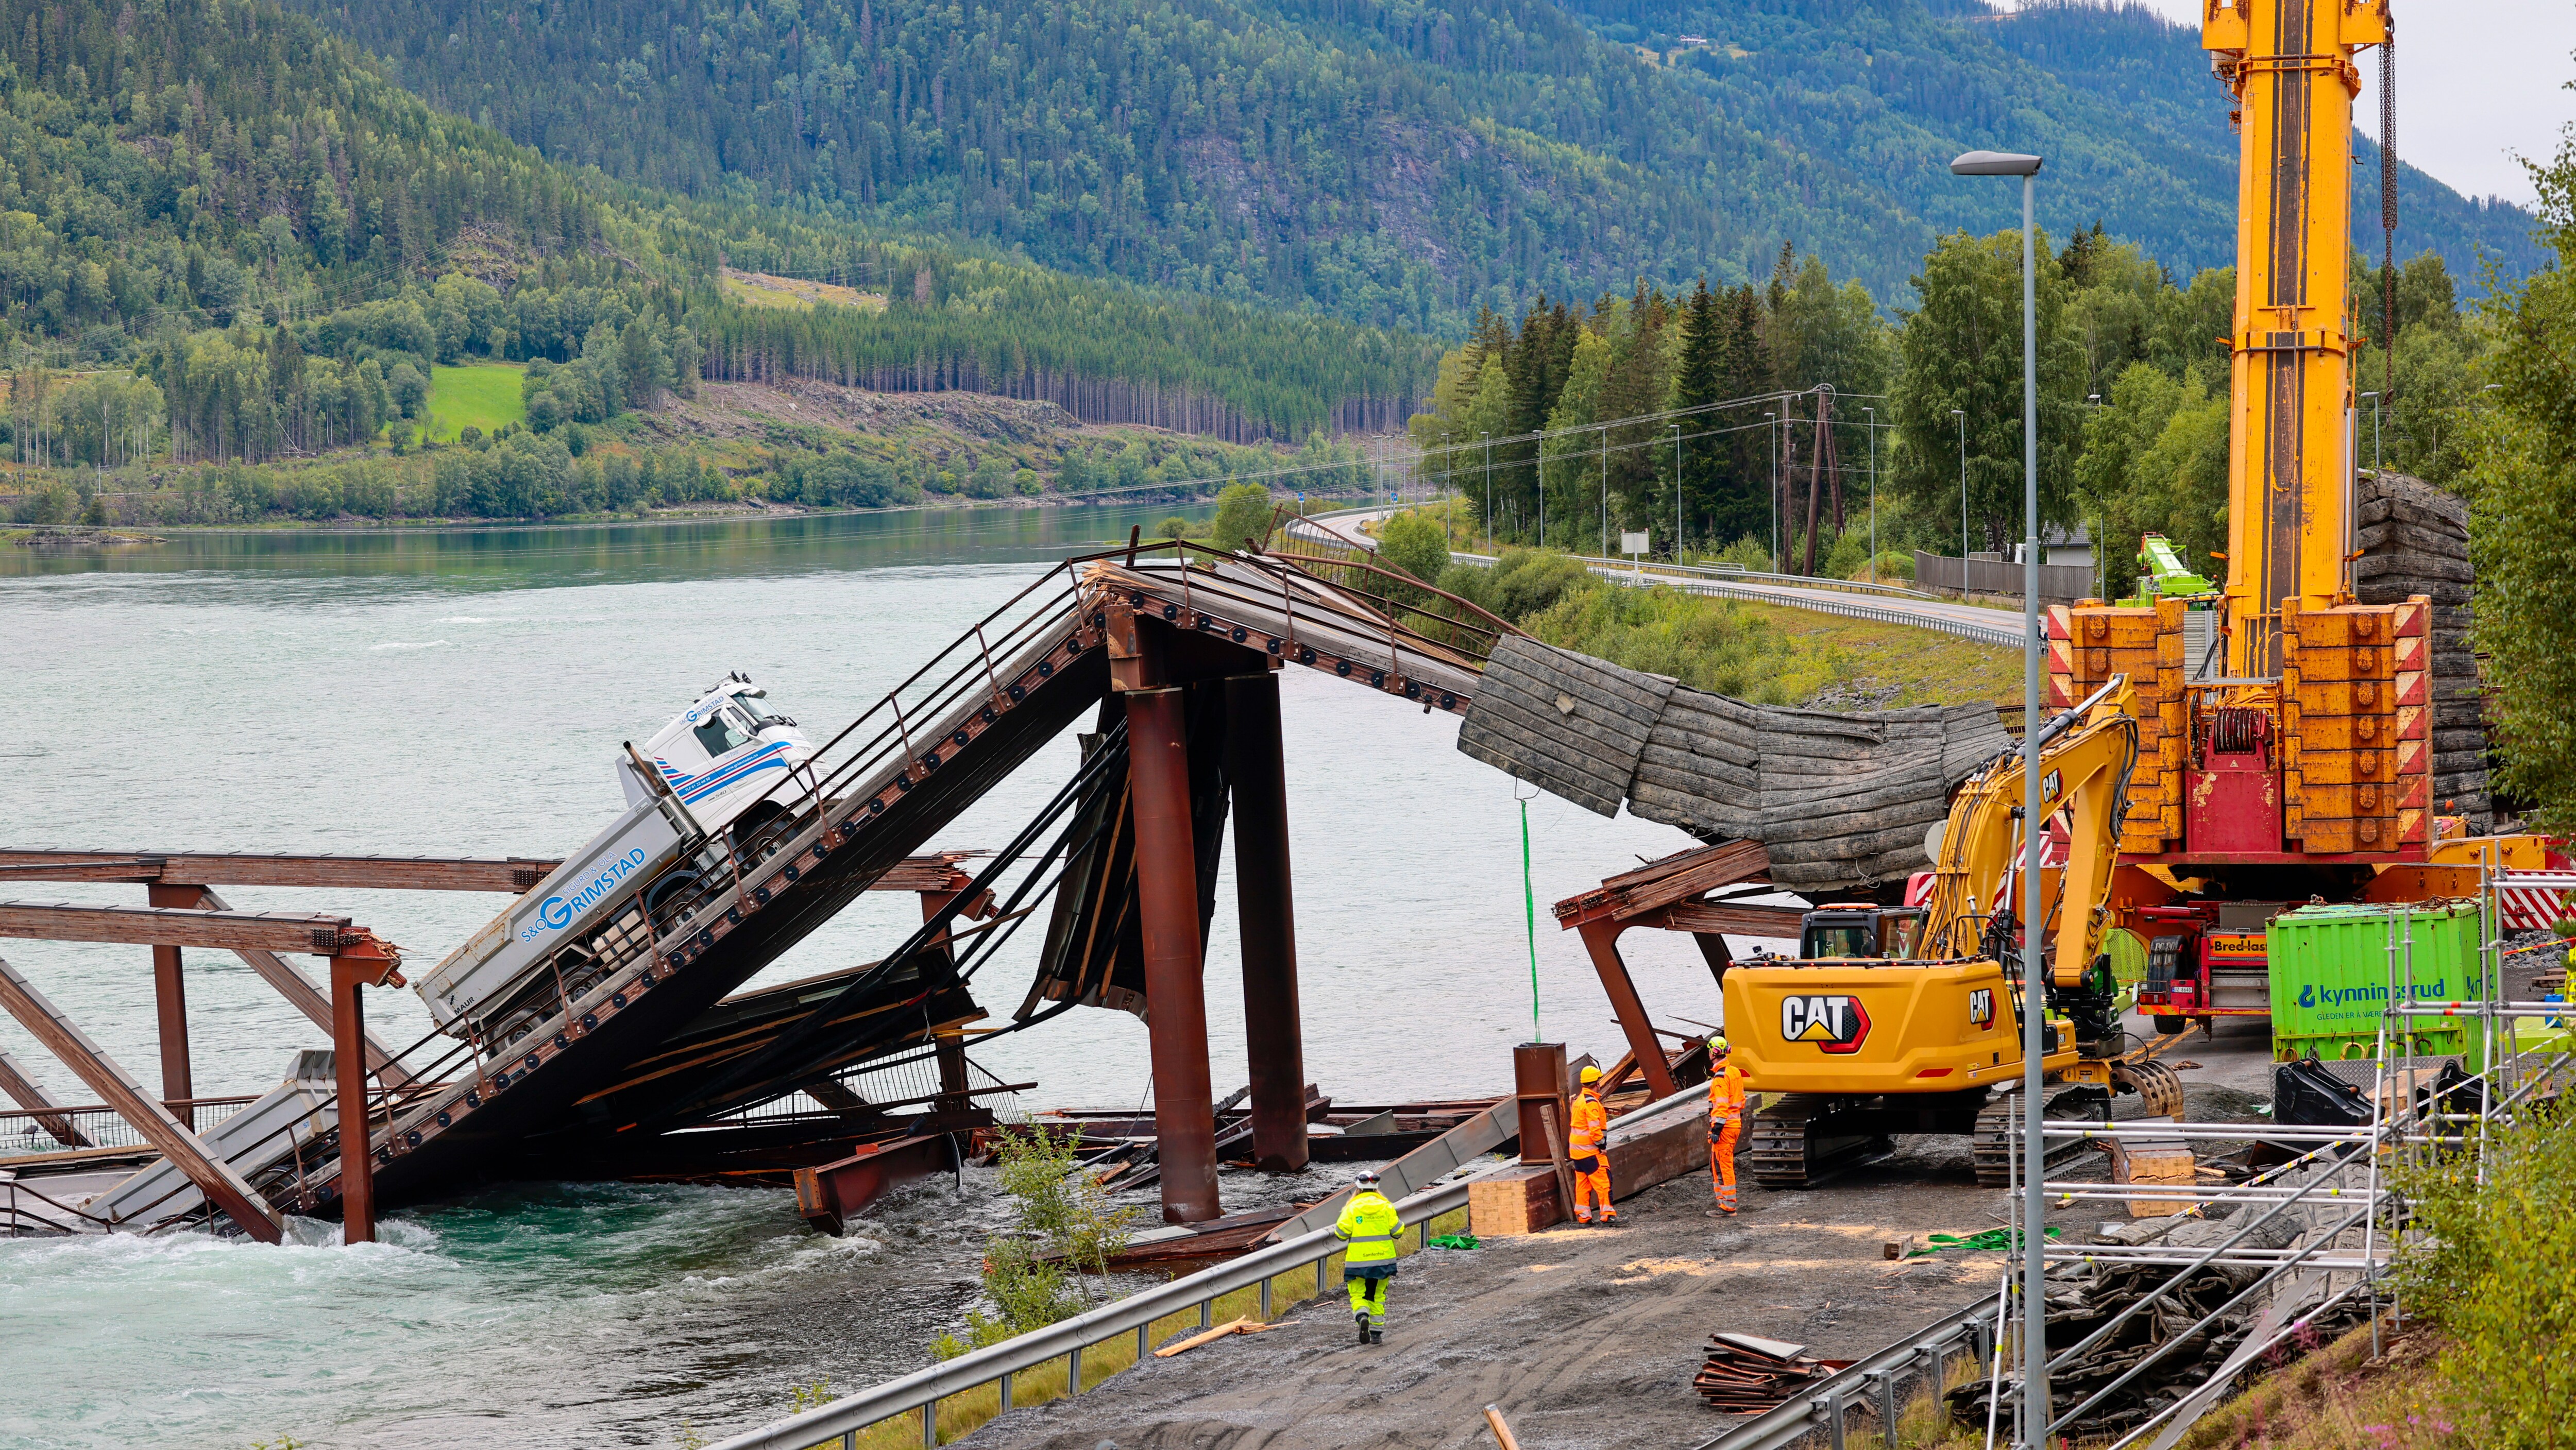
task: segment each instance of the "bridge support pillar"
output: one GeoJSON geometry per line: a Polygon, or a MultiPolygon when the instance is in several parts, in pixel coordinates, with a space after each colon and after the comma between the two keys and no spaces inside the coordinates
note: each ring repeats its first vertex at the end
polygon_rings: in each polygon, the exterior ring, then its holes
{"type": "MultiPolygon", "coordinates": [[[[181,947],[158,943],[151,947],[157,1014],[157,1028],[162,1084],[162,1099],[175,1118],[194,1129],[192,1065],[181,947]]],[[[201,908],[203,892],[197,886],[147,883],[147,903],[153,907],[201,908]]]]}
{"type": "Polygon", "coordinates": [[[1185,689],[1169,687],[1126,690],[1140,922],[1147,994],[1163,1219],[1172,1225],[1203,1222],[1220,1216],[1200,933],[1196,856],[1193,839],[1185,689]]]}
{"type": "Polygon", "coordinates": [[[1254,1158],[1264,1172],[1302,1171],[1308,1159],[1302,1043],[1278,676],[1265,670],[1226,678],[1226,769],[1232,800],[1254,1158]]]}

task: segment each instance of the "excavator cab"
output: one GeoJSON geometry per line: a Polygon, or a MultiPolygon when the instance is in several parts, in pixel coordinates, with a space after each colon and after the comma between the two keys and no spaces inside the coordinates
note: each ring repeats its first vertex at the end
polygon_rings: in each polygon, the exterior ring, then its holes
{"type": "Polygon", "coordinates": [[[1830,903],[1803,915],[1799,954],[1800,959],[1904,959],[1913,956],[1925,912],[1919,907],[1887,908],[1868,903],[1830,903]]]}

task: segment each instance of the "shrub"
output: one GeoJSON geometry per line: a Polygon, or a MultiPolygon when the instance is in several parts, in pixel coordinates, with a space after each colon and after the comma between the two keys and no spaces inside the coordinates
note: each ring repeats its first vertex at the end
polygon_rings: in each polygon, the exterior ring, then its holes
{"type": "Polygon", "coordinates": [[[1451,562],[1444,527],[1430,515],[1409,511],[1391,516],[1380,529],[1378,561],[1383,566],[1404,572],[1427,583],[1436,583],[1451,562]]]}
{"type": "Polygon", "coordinates": [[[2519,1121],[2490,1137],[2482,1167],[2466,1153],[2445,1154],[2399,1178],[2421,1231],[2422,1250],[2401,1266],[2405,1297],[2452,1338],[2438,1374],[2471,1443],[2493,1450],[2527,1450],[2564,1446],[2576,1417],[2576,1109],[2552,1105],[2526,1109],[2519,1121]]]}
{"type": "Polygon", "coordinates": [[[1135,1209],[1113,1207],[1102,1184],[1079,1165],[1079,1134],[1059,1142],[1041,1129],[1014,1130],[1005,1126],[997,1137],[1003,1191],[1014,1200],[1014,1224],[989,1239],[981,1278],[997,1313],[969,1310],[966,1338],[943,1334],[931,1348],[943,1360],[1074,1316],[1094,1302],[1094,1280],[1105,1288],[1108,1259],[1126,1247],[1136,1215],[1135,1209]]]}
{"type": "Polygon", "coordinates": [[[1273,504],[1268,489],[1257,483],[1236,483],[1228,486],[1218,494],[1218,509],[1210,528],[1210,539],[1215,546],[1230,550],[1242,549],[1244,540],[1266,541],[1271,529],[1273,504]]]}

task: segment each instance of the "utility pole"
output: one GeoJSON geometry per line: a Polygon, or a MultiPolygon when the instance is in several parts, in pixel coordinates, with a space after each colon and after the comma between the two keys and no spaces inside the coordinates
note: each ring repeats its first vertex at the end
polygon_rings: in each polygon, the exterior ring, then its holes
{"type": "Polygon", "coordinates": [[[1677,567],[1682,563],[1684,520],[1682,435],[1680,424],[1673,424],[1672,429],[1674,440],[1676,534],[1674,538],[1674,561],[1677,567]]]}
{"type": "Polygon", "coordinates": [[[1868,419],[1867,425],[1869,434],[1869,496],[1870,582],[1878,583],[1878,567],[1879,552],[1877,548],[1875,528],[1875,431],[1874,408],[1864,406],[1863,410],[1868,419]]]}
{"type": "Polygon", "coordinates": [[[1602,427],[1598,440],[1599,452],[1599,477],[1602,513],[1603,517],[1603,539],[1602,554],[1607,557],[1606,529],[1607,464],[1606,455],[1607,424],[1602,427]]]}
{"type": "Polygon", "coordinates": [[[1765,412],[1766,428],[1772,444],[1771,453],[1772,476],[1770,505],[1773,573],[1781,573],[1780,518],[1779,443],[1775,412],[1765,412]]]}
{"type": "MultiPolygon", "coordinates": [[[[1491,502],[1493,496],[1490,442],[1486,441],[1484,445],[1485,459],[1485,490],[1488,502],[1488,515],[1490,520],[1491,502]]],[[[1489,440],[1490,434],[1480,433],[1480,440],[1489,440]]]]}

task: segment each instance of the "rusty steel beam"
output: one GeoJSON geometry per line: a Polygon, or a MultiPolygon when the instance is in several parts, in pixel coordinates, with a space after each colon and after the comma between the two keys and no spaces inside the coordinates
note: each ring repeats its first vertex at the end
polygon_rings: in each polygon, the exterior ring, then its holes
{"type": "Polygon", "coordinates": [[[360,932],[331,957],[329,973],[332,988],[336,1090],[340,1139],[339,1185],[342,1197],[344,1245],[375,1241],[372,1140],[363,1047],[366,1043],[361,988],[402,984],[396,953],[367,932],[360,932]]]}
{"type": "Polygon", "coordinates": [[[1202,1222],[1220,1217],[1199,921],[1196,857],[1193,845],[1185,692],[1176,686],[1126,692],[1141,931],[1164,1221],[1177,1225],[1202,1222]]]}
{"type": "MultiPolygon", "coordinates": [[[[11,1054],[0,1050],[0,1092],[4,1092],[22,1108],[32,1112],[64,1106],[52,1098],[11,1054]]],[[[83,1148],[92,1146],[87,1137],[79,1132],[67,1114],[44,1114],[39,1111],[34,1120],[64,1148],[83,1148]]]]}
{"type": "Polygon", "coordinates": [[[0,850],[0,880],[102,879],[183,884],[468,891],[520,893],[533,886],[560,863],[558,858],[409,857],[304,853],[0,850]]]}
{"type": "Polygon", "coordinates": [[[1653,1101],[1667,1098],[1679,1090],[1652,1024],[1617,947],[1617,939],[1630,923],[1598,919],[1583,924],[1578,931],[1617,1017],[1639,1069],[1647,1080],[1653,1101]]]}
{"type": "MultiPolygon", "coordinates": [[[[194,1097],[187,1011],[181,946],[155,943],[151,948],[163,1101],[167,1104],[182,1103],[194,1097]]],[[[197,909],[202,893],[196,888],[152,883],[146,887],[149,906],[197,909]]]]}
{"type": "Polygon", "coordinates": [[[0,901],[0,936],[28,939],[235,949],[246,947],[277,952],[331,955],[339,936],[353,927],[349,917],[313,914],[227,912],[167,908],[0,901]]]}
{"type": "Polygon", "coordinates": [[[251,1237],[272,1245],[282,1241],[282,1221],[278,1213],[229,1166],[208,1156],[201,1141],[57,1009],[5,959],[0,959],[0,1004],[12,1017],[190,1179],[203,1195],[251,1237]]]}
{"type": "MultiPolygon", "coordinates": [[[[235,954],[275,991],[310,1022],[328,1034],[335,1027],[330,997],[284,957],[263,949],[235,947],[235,954]]],[[[383,1043],[369,1034],[366,1039],[367,1064],[389,1087],[411,1084],[413,1075],[399,1066],[383,1043]]],[[[232,907],[212,888],[196,888],[199,905],[215,911],[230,912],[232,907]]]]}
{"type": "Polygon", "coordinates": [[[1226,678],[1226,768],[1232,799],[1254,1159],[1265,1172],[1298,1172],[1308,1161],[1301,1023],[1282,732],[1277,674],[1267,671],[1226,678]]]}

